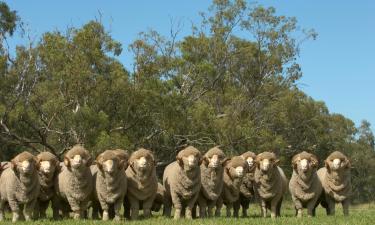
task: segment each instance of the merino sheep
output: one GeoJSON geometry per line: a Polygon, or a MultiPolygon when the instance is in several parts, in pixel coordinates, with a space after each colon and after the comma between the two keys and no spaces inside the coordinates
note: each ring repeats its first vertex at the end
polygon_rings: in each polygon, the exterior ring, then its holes
{"type": "Polygon", "coordinates": [[[126,205],[125,216],[129,218],[129,213],[132,220],[137,219],[139,214],[140,204],[142,205],[144,217],[149,218],[151,215],[151,209],[157,192],[158,184],[156,174],[155,161],[153,153],[149,150],[141,148],[131,154],[129,161],[129,165],[126,170],[126,174],[128,181],[128,187],[126,197],[127,201],[130,205],[126,205]]]}
{"type": "Polygon", "coordinates": [[[58,210],[61,209],[66,217],[72,209],[74,219],[79,219],[84,217],[88,206],[88,203],[92,196],[94,184],[92,175],[90,170],[90,166],[92,163],[92,159],[89,152],[83,147],[79,145],[76,145],[65,154],[64,159],[64,168],[62,168],[56,180],[55,188],[56,194],[56,198],[55,205],[53,205],[53,210],[54,218],[58,218],[58,210]]]}
{"type": "MultiPolygon", "coordinates": [[[[120,159],[114,151],[115,150],[106,150],[97,157],[96,161],[96,165],[91,167],[98,167],[91,170],[96,172],[93,174],[95,186],[95,193],[94,191],[95,200],[99,201],[101,209],[103,210],[102,216],[102,220],[109,220],[110,216],[109,214],[110,206],[113,206],[114,214],[114,220],[118,221],[121,220],[120,210],[123,203],[124,199],[127,189],[127,182],[125,172],[123,168],[124,166],[124,161],[120,159]]],[[[94,208],[93,212],[97,210],[94,208]]]]}
{"type": "Polygon", "coordinates": [[[165,198],[163,215],[170,217],[171,215],[172,202],[175,208],[174,219],[179,219],[185,211],[186,219],[192,219],[192,210],[199,194],[201,185],[200,168],[201,159],[202,157],[200,151],[193,147],[189,146],[179,152],[176,157],[176,160],[167,166],[163,175],[163,183],[165,190],[165,198]]]}
{"type": "Polygon", "coordinates": [[[289,183],[289,190],[291,194],[293,202],[294,202],[297,216],[302,217],[303,208],[307,208],[308,216],[315,216],[315,207],[320,196],[322,192],[322,185],[316,173],[318,165],[318,160],[316,156],[310,153],[304,151],[292,157],[292,165],[293,171],[292,176],[289,183]]]}
{"type": "MultiPolygon", "coordinates": [[[[226,204],[226,216],[229,217],[231,216],[231,211],[235,202],[239,200],[240,194],[240,186],[241,186],[245,171],[247,170],[247,162],[240,156],[235,156],[225,163],[223,180],[224,182],[223,189],[221,194],[221,198],[218,201],[216,210],[215,214],[219,217],[222,205],[222,204],[226,204]]],[[[239,214],[234,214],[235,217],[238,217],[239,214]]]]}
{"type": "Polygon", "coordinates": [[[50,201],[55,201],[55,190],[54,188],[55,180],[60,170],[60,162],[56,156],[49,152],[40,152],[36,157],[39,164],[38,172],[39,176],[40,186],[40,195],[39,193],[37,204],[34,211],[34,218],[46,218],[46,211],[48,207],[50,201]]]}
{"type": "Polygon", "coordinates": [[[40,190],[39,180],[37,171],[38,163],[36,157],[28,152],[22,152],[12,159],[9,167],[1,174],[0,181],[0,221],[4,221],[4,209],[7,201],[13,214],[12,222],[16,222],[21,218],[29,222],[32,218],[32,213],[38,198],[40,190]],[[23,216],[22,213],[22,208],[23,210],[23,216]]]}
{"type": "Polygon", "coordinates": [[[287,189],[287,179],[282,169],[277,166],[279,161],[274,153],[268,152],[265,152],[258,154],[255,161],[257,165],[255,172],[255,186],[256,194],[260,202],[262,216],[265,217],[267,216],[267,209],[270,209],[272,218],[280,216],[280,212],[283,196],[287,189]]]}
{"type": "Polygon", "coordinates": [[[242,215],[243,217],[247,217],[247,211],[249,208],[250,202],[254,197],[254,174],[256,166],[255,160],[256,158],[256,154],[250,151],[248,151],[244,153],[240,156],[247,162],[247,169],[245,172],[240,189],[240,195],[239,200],[235,202],[233,206],[234,208],[234,215],[237,216],[239,215],[239,210],[241,206],[242,208],[242,215]]]}
{"type": "Polygon", "coordinates": [[[347,156],[337,150],[329,155],[325,161],[325,167],[319,169],[317,173],[320,180],[322,184],[324,190],[321,198],[321,202],[322,206],[326,208],[327,215],[335,215],[335,203],[341,203],[343,208],[344,215],[349,215],[349,209],[351,190],[352,192],[351,183],[351,165],[350,161],[347,156]]]}
{"type": "Polygon", "coordinates": [[[214,147],[207,151],[203,157],[202,165],[200,165],[201,177],[201,182],[202,186],[199,194],[197,202],[200,210],[199,215],[202,218],[207,217],[205,216],[212,217],[213,215],[213,209],[216,205],[216,203],[222,191],[223,185],[223,172],[224,170],[223,165],[226,160],[224,152],[220,149],[218,147],[214,147]]]}

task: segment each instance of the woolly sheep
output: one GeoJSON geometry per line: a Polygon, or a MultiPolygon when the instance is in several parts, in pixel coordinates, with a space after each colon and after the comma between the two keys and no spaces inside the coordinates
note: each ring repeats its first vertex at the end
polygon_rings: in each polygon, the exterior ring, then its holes
{"type": "MultiPolygon", "coordinates": [[[[231,211],[235,202],[238,201],[240,194],[240,186],[241,186],[245,171],[247,170],[247,163],[241,156],[235,156],[225,163],[223,180],[224,182],[221,198],[218,201],[216,211],[216,217],[220,215],[222,204],[226,204],[226,216],[229,217],[231,216],[231,211]]],[[[238,217],[238,215],[234,214],[234,216],[238,217]]]]}
{"type": "MultiPolygon", "coordinates": [[[[155,161],[153,153],[149,150],[141,148],[131,154],[129,161],[129,165],[126,170],[126,174],[128,182],[128,187],[127,191],[126,198],[129,203],[125,208],[130,208],[130,216],[132,220],[137,219],[139,214],[140,204],[142,204],[144,217],[149,218],[151,215],[151,208],[155,198],[157,191],[158,184],[156,174],[155,161]]],[[[127,214],[129,210],[125,209],[125,214],[127,214]]],[[[125,216],[129,218],[129,215],[125,216]]]]}
{"type": "Polygon", "coordinates": [[[39,180],[37,170],[38,165],[37,160],[31,153],[27,152],[22,152],[15,157],[11,160],[10,167],[5,170],[1,175],[0,180],[0,221],[4,221],[4,212],[5,204],[8,202],[11,209],[13,215],[12,222],[15,222],[24,217],[25,221],[30,221],[32,218],[32,213],[36,203],[40,190],[39,180]],[[24,208],[23,215],[21,213],[22,208],[23,210],[24,208]]]}
{"type": "Polygon", "coordinates": [[[324,190],[322,194],[321,201],[322,206],[326,208],[327,215],[335,215],[335,203],[341,203],[343,208],[344,215],[349,215],[349,209],[351,190],[351,164],[349,158],[339,151],[335,151],[329,155],[325,161],[325,167],[319,169],[317,173],[320,180],[322,184],[324,190]]]}
{"type": "MultiPolygon", "coordinates": [[[[99,201],[101,209],[103,210],[102,216],[102,220],[109,220],[109,212],[110,206],[113,206],[115,217],[114,215],[114,220],[119,221],[121,218],[120,212],[124,199],[127,189],[127,182],[125,172],[123,169],[124,165],[124,161],[119,158],[116,153],[112,150],[106,150],[97,157],[94,167],[98,167],[96,169],[92,169],[92,171],[97,171],[93,174],[95,186],[94,197],[95,195],[95,200],[99,201]]],[[[93,211],[97,211],[94,208],[93,211]]]]}
{"type": "Polygon", "coordinates": [[[74,219],[79,219],[84,217],[88,206],[88,203],[92,196],[94,184],[92,175],[90,170],[90,166],[92,163],[92,159],[89,152],[83,147],[79,145],[76,145],[65,154],[64,159],[64,168],[62,168],[56,180],[55,188],[56,194],[56,203],[53,207],[54,215],[55,219],[58,215],[58,210],[61,209],[66,217],[71,209],[72,210],[74,219]]]}
{"type": "Polygon", "coordinates": [[[200,151],[192,146],[189,146],[177,153],[176,160],[167,166],[163,175],[163,183],[165,190],[165,198],[163,214],[168,217],[171,216],[171,212],[172,202],[175,209],[174,219],[179,219],[185,211],[186,219],[192,219],[192,210],[196,201],[197,200],[201,185],[200,168],[201,159],[202,157],[200,151]]]}
{"type": "Polygon", "coordinates": [[[254,174],[256,166],[255,160],[256,158],[256,154],[250,151],[248,151],[244,153],[240,156],[247,162],[247,169],[244,175],[241,186],[240,187],[240,195],[239,200],[235,202],[233,206],[234,208],[234,213],[237,217],[239,214],[239,210],[241,206],[242,208],[242,215],[243,217],[247,217],[247,211],[249,208],[250,202],[254,197],[254,174]]]}
{"type": "Polygon", "coordinates": [[[55,201],[55,190],[54,188],[55,180],[60,170],[60,163],[58,157],[53,154],[49,152],[40,152],[36,157],[39,164],[38,172],[40,184],[40,192],[34,212],[34,218],[46,218],[46,211],[48,207],[50,201],[55,201]]]}
{"type": "Polygon", "coordinates": [[[314,210],[322,191],[322,185],[316,173],[318,165],[318,160],[316,156],[310,153],[304,151],[292,157],[292,165],[293,171],[292,176],[289,183],[289,190],[291,194],[295,207],[297,216],[302,217],[303,208],[307,208],[308,216],[315,216],[314,210]]]}
{"type": "Polygon", "coordinates": [[[257,165],[255,172],[255,186],[256,194],[260,202],[261,209],[263,218],[267,216],[267,209],[270,209],[272,219],[280,215],[280,210],[283,198],[283,194],[284,195],[287,189],[287,180],[285,175],[282,169],[277,166],[279,161],[274,153],[268,152],[265,152],[258,154],[255,161],[257,165]]]}
{"type": "Polygon", "coordinates": [[[225,155],[223,151],[216,146],[205,153],[202,163],[200,167],[201,175],[201,182],[202,186],[199,194],[197,202],[200,210],[199,215],[202,218],[206,216],[211,217],[213,216],[213,209],[216,205],[217,200],[220,196],[223,186],[223,172],[224,170],[223,165],[226,160],[225,155]]]}

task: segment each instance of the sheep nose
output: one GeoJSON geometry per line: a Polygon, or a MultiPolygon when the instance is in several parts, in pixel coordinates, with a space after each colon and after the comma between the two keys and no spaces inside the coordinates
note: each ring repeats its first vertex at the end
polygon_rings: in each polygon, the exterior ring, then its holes
{"type": "Polygon", "coordinates": [[[264,161],[263,159],[262,165],[262,169],[266,171],[267,170],[269,169],[270,165],[270,164],[269,160],[265,159],[264,161]]]}
{"type": "Polygon", "coordinates": [[[211,163],[213,167],[217,167],[219,164],[219,160],[217,155],[214,155],[211,159],[211,163]]]}
{"type": "Polygon", "coordinates": [[[235,168],[237,175],[237,176],[242,177],[243,175],[243,167],[237,167],[235,168]]]}
{"type": "Polygon", "coordinates": [[[249,167],[252,167],[254,163],[253,159],[250,157],[246,160],[247,162],[249,167]]]}
{"type": "Polygon", "coordinates": [[[79,155],[75,155],[73,159],[73,160],[76,164],[80,164],[82,161],[82,157],[79,155]]]}
{"type": "Polygon", "coordinates": [[[43,172],[47,173],[50,172],[51,166],[50,162],[48,161],[42,161],[40,164],[43,172]]]}
{"type": "Polygon", "coordinates": [[[333,166],[336,170],[337,169],[340,167],[341,160],[339,159],[334,159],[333,162],[333,166]]]}
{"type": "Polygon", "coordinates": [[[105,168],[107,172],[113,172],[114,168],[114,165],[113,160],[107,160],[106,162],[105,160],[104,166],[105,164],[105,168]]]}
{"type": "Polygon", "coordinates": [[[188,155],[188,165],[190,166],[194,166],[196,163],[196,159],[194,155],[190,155],[189,157],[188,155]]]}
{"type": "Polygon", "coordinates": [[[24,172],[28,172],[29,171],[31,166],[30,162],[26,160],[27,161],[23,161],[21,165],[22,169],[24,172]]]}
{"type": "Polygon", "coordinates": [[[308,169],[308,163],[307,159],[304,159],[300,161],[301,168],[304,172],[305,171],[308,169]]]}
{"type": "Polygon", "coordinates": [[[145,157],[141,157],[138,162],[139,163],[139,167],[143,168],[146,167],[147,161],[145,157]]]}

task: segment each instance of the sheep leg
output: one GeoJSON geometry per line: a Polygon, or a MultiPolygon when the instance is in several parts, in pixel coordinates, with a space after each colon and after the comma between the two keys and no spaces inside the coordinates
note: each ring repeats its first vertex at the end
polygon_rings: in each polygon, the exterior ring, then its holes
{"type": "Polygon", "coordinates": [[[240,203],[242,207],[242,217],[244,218],[248,217],[247,212],[249,208],[250,201],[247,199],[242,200],[244,201],[240,201],[240,203]]]}
{"type": "Polygon", "coordinates": [[[198,198],[199,213],[199,217],[201,218],[205,218],[206,216],[207,201],[206,200],[201,194],[198,198]]]}
{"type": "Polygon", "coordinates": [[[121,219],[121,215],[120,213],[121,207],[123,203],[122,198],[121,198],[117,200],[114,205],[114,211],[115,215],[114,220],[116,221],[120,221],[121,219]]]}
{"type": "Polygon", "coordinates": [[[264,218],[268,217],[267,216],[267,212],[266,203],[264,200],[261,200],[261,213],[264,218]]]}
{"type": "Polygon", "coordinates": [[[219,197],[216,203],[215,217],[220,217],[221,215],[221,211],[223,204],[223,199],[220,197],[219,197]]]}
{"type": "Polygon", "coordinates": [[[213,210],[215,206],[216,202],[214,201],[210,201],[207,206],[207,216],[209,217],[213,217],[213,210]]]}
{"type": "Polygon", "coordinates": [[[103,211],[102,214],[102,220],[104,221],[108,221],[109,219],[109,210],[108,210],[109,208],[107,203],[103,201],[104,202],[100,201],[100,204],[103,211]]]}
{"type": "Polygon", "coordinates": [[[4,213],[5,201],[1,200],[0,201],[0,221],[4,221],[5,217],[4,219],[4,213]]]}
{"type": "Polygon", "coordinates": [[[350,201],[348,199],[344,199],[346,200],[342,201],[342,203],[341,203],[343,208],[343,212],[344,216],[348,216],[349,214],[349,209],[350,201]]]}
{"type": "Polygon", "coordinates": [[[130,214],[131,220],[136,220],[138,219],[139,211],[139,200],[134,197],[130,195],[128,195],[128,197],[130,204],[130,214]]]}
{"type": "Polygon", "coordinates": [[[145,218],[149,218],[151,215],[151,211],[152,205],[154,201],[155,197],[155,194],[154,196],[147,199],[143,202],[143,214],[145,218]]]}
{"type": "Polygon", "coordinates": [[[22,212],[20,207],[15,198],[9,197],[8,195],[8,202],[12,212],[12,222],[18,222],[16,221],[20,220],[21,216],[21,212],[22,212]]]}
{"type": "Polygon", "coordinates": [[[67,199],[71,208],[73,212],[73,219],[78,220],[76,219],[80,219],[82,215],[80,214],[82,214],[81,209],[79,202],[75,201],[77,200],[71,196],[67,196],[67,199]]]}
{"type": "Polygon", "coordinates": [[[171,216],[172,202],[171,198],[169,196],[165,196],[163,203],[164,207],[163,205],[163,216],[168,217],[170,217],[171,216]]]}
{"type": "Polygon", "coordinates": [[[228,203],[227,205],[226,203],[226,217],[231,217],[231,213],[233,206],[233,204],[232,203],[228,203]]]}
{"type": "Polygon", "coordinates": [[[124,218],[130,219],[130,203],[128,198],[126,197],[125,197],[123,202],[124,212],[124,218]]]}
{"type": "Polygon", "coordinates": [[[239,211],[241,206],[240,203],[239,198],[237,201],[233,203],[233,216],[236,218],[240,217],[239,216],[239,211]]]}
{"type": "Polygon", "coordinates": [[[326,199],[327,205],[327,209],[326,207],[327,215],[335,215],[335,201],[333,199],[329,198],[326,199]]]}
{"type": "Polygon", "coordinates": [[[44,202],[39,202],[39,204],[35,204],[38,206],[34,208],[39,208],[38,213],[37,213],[39,217],[40,218],[44,219],[47,218],[46,211],[48,207],[49,201],[42,201],[44,202]]]}
{"type": "Polygon", "coordinates": [[[24,211],[24,216],[26,221],[30,221],[32,220],[32,216],[33,210],[35,206],[36,202],[36,199],[33,199],[35,200],[29,202],[25,204],[24,211]]]}
{"type": "Polygon", "coordinates": [[[53,215],[53,219],[56,220],[60,218],[59,214],[59,210],[60,202],[57,196],[54,196],[52,199],[51,203],[52,207],[53,215]]]}
{"type": "Polygon", "coordinates": [[[306,209],[307,207],[307,213],[308,217],[314,217],[315,215],[315,206],[316,202],[315,204],[312,200],[307,206],[306,209]]]}

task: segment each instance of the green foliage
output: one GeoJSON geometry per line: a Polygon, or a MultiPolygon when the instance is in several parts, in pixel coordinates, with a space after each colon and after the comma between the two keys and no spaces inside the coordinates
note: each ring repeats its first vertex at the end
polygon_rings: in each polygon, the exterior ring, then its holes
{"type": "MultiPolygon", "coordinates": [[[[109,148],[124,148],[131,151],[139,147],[150,148],[155,152],[159,161],[166,163],[174,160],[177,151],[187,145],[193,145],[203,151],[218,144],[230,156],[249,150],[260,152],[266,150],[274,151],[280,156],[282,168],[291,173],[290,160],[293,155],[303,150],[308,150],[318,155],[322,161],[333,150],[341,150],[351,157],[353,166],[354,202],[374,200],[375,168],[372,161],[375,157],[374,146],[374,136],[367,121],[363,121],[359,128],[349,119],[339,114],[331,114],[323,102],[316,101],[301,91],[296,84],[303,74],[297,60],[301,44],[304,40],[317,37],[313,30],[300,30],[295,18],[277,15],[275,9],[249,4],[244,1],[215,0],[209,10],[202,14],[202,23],[194,25],[190,35],[177,39],[177,33],[172,32],[170,38],[164,37],[154,30],[144,32],[128,47],[134,57],[133,71],[127,71],[117,58],[122,52],[122,45],[112,38],[103,25],[95,21],[91,21],[79,28],[71,28],[66,31],[46,32],[36,45],[17,47],[14,58],[10,58],[8,53],[2,48],[0,59],[0,146],[3,159],[7,160],[19,151],[27,149],[35,152],[47,150],[59,155],[76,143],[81,143],[94,154],[109,148]]],[[[12,35],[19,21],[16,13],[10,10],[5,3],[0,3],[0,33],[3,37],[12,35]]]]}

